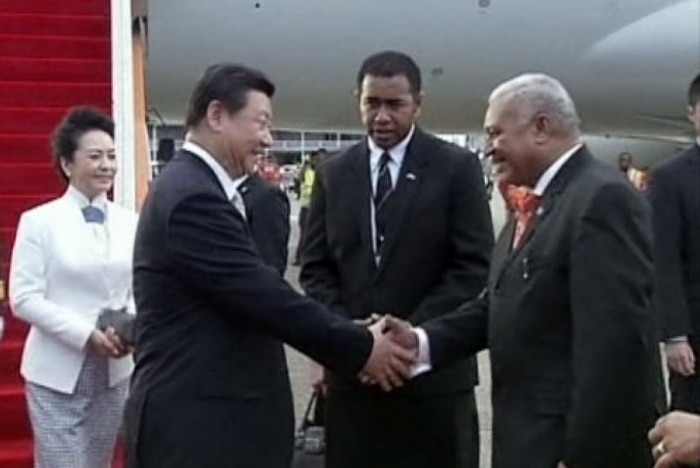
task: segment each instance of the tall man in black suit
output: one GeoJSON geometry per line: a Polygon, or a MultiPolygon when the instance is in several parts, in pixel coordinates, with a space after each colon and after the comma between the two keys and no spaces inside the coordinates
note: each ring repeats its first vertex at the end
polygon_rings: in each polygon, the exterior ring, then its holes
{"type": "Polygon", "coordinates": [[[545,75],[524,75],[500,85],[490,96],[485,122],[489,150],[500,181],[530,188],[511,204],[517,211],[500,234],[494,252],[487,291],[477,300],[464,304],[455,312],[422,325],[421,338],[388,319],[396,338],[421,349],[419,363],[441,367],[487,347],[491,357],[493,417],[493,468],[647,468],[652,465],[651,452],[645,437],[658,412],[655,402],[659,360],[650,305],[653,280],[651,208],[618,171],[594,159],[585,146],[580,143],[578,117],[572,100],[559,82],[545,75]]]}
{"type": "Polygon", "coordinates": [[[255,171],[251,171],[250,175],[245,178],[238,187],[243,199],[245,207],[246,221],[255,246],[264,262],[279,271],[283,276],[287,266],[288,256],[288,245],[290,230],[289,218],[290,212],[289,201],[286,194],[278,187],[274,186],[266,181],[255,171]]]}
{"type": "Polygon", "coordinates": [[[350,378],[361,370],[377,376],[387,389],[413,356],[382,337],[333,314],[320,305],[294,292],[273,268],[266,266],[254,248],[242,212],[243,208],[237,186],[248,165],[271,144],[271,100],[275,88],[262,73],[231,63],[209,67],[192,94],[186,124],[190,136],[182,149],[157,178],[144,205],[139,221],[134,256],[134,293],[139,313],[136,320],[136,366],[125,414],[129,468],[288,468],[293,446],[293,412],[289,380],[281,340],[350,378]]]}
{"type": "MultiPolygon", "coordinates": [[[[473,298],[484,288],[493,238],[492,226],[480,164],[476,155],[431,136],[416,126],[422,98],[420,72],[414,61],[403,53],[388,51],[369,56],[361,66],[357,78],[360,113],[368,134],[366,139],[319,166],[313,192],[302,259],[301,283],[308,295],[324,303],[341,316],[363,320],[375,313],[393,313],[416,325],[447,312],[463,302],[473,298]]],[[[466,356],[451,368],[415,379],[399,391],[388,395],[338,374],[330,377],[327,410],[327,468],[424,468],[428,466],[451,468],[477,467],[479,462],[479,431],[473,389],[478,380],[474,356],[466,356]]]]}
{"type": "Polygon", "coordinates": [[[689,118],[698,136],[696,142],[689,149],[665,162],[653,171],[649,195],[654,211],[657,283],[655,303],[659,316],[663,318],[663,338],[665,342],[665,352],[670,372],[671,408],[700,414],[700,371],[698,363],[700,356],[700,73],[690,84],[688,92],[688,106],[689,118]]]}

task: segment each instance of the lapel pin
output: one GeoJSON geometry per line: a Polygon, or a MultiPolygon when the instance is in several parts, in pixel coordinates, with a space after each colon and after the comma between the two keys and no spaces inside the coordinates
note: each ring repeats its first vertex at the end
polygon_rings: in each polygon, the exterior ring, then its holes
{"type": "Polygon", "coordinates": [[[406,175],[406,179],[413,181],[417,180],[416,179],[416,176],[412,173],[407,173],[406,175]]]}

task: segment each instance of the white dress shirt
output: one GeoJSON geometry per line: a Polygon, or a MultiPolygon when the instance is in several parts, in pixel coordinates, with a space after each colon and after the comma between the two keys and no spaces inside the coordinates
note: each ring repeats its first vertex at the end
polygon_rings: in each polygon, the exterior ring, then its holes
{"type": "Polygon", "coordinates": [[[206,150],[197,144],[191,141],[186,141],[183,145],[183,149],[195,155],[205,162],[215,175],[227,197],[244,219],[246,218],[244,201],[238,190],[239,187],[247,177],[246,175],[233,179],[219,162],[206,150]]]}
{"type": "MultiPolygon", "coordinates": [[[[556,175],[570,158],[582,147],[582,143],[578,143],[564,153],[558,158],[542,173],[533,189],[534,195],[542,196],[556,175]]],[[[418,355],[417,360],[412,369],[412,375],[416,376],[429,371],[433,368],[430,357],[430,349],[428,336],[421,327],[416,327],[412,329],[416,333],[418,341],[418,355]]]]}
{"type": "MultiPolygon", "coordinates": [[[[371,188],[372,192],[369,198],[370,210],[370,217],[372,240],[376,239],[376,229],[374,199],[379,175],[379,167],[382,154],[386,151],[390,156],[390,160],[387,165],[390,174],[392,185],[392,189],[396,187],[398,178],[405,156],[407,147],[415,131],[415,126],[412,126],[406,137],[395,146],[388,150],[382,149],[368,136],[369,157],[371,184],[371,188]]],[[[378,266],[380,257],[376,249],[376,245],[373,241],[373,247],[375,255],[375,261],[378,266]]]]}

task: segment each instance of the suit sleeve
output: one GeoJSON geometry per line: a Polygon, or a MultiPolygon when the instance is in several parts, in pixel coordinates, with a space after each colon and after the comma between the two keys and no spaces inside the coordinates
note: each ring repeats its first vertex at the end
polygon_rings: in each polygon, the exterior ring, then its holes
{"type": "Polygon", "coordinates": [[[689,335],[691,331],[690,318],[684,288],[682,258],[682,216],[680,210],[681,206],[678,189],[668,168],[662,168],[653,173],[649,190],[649,197],[653,210],[655,249],[656,284],[654,301],[657,315],[662,324],[662,338],[666,340],[676,337],[689,335]]]}
{"type": "Polygon", "coordinates": [[[227,315],[236,326],[248,327],[270,335],[287,343],[331,369],[350,376],[359,372],[370,355],[372,344],[371,334],[366,330],[330,313],[319,304],[296,293],[274,269],[264,264],[255,251],[245,231],[243,221],[233,206],[222,198],[207,194],[197,194],[184,199],[172,211],[168,224],[166,245],[169,268],[181,275],[182,279],[205,296],[219,302],[221,313],[227,315]]]}
{"type": "Polygon", "coordinates": [[[428,294],[414,311],[409,319],[411,323],[417,324],[458,307],[461,303],[476,298],[486,285],[489,268],[489,261],[494,241],[493,226],[481,166],[474,154],[460,154],[456,156],[457,162],[450,181],[451,189],[449,239],[450,259],[445,269],[440,283],[428,294]]]}
{"type": "Polygon", "coordinates": [[[430,349],[431,368],[434,369],[447,366],[482,350],[487,347],[488,322],[488,296],[485,290],[475,299],[463,304],[455,310],[445,315],[428,321],[420,325],[427,335],[430,349]]]}
{"type": "Polygon", "coordinates": [[[655,385],[653,369],[658,350],[654,338],[650,305],[653,280],[651,213],[646,201],[630,187],[623,184],[609,184],[600,189],[594,196],[577,226],[570,253],[570,293],[572,321],[572,342],[573,386],[570,409],[567,415],[564,461],[570,467],[604,467],[609,460],[624,460],[628,450],[643,441],[649,424],[653,424],[655,385]]]}
{"type": "Polygon", "coordinates": [[[301,254],[300,283],[307,295],[326,305],[334,312],[345,317],[349,316],[341,301],[339,273],[329,245],[326,226],[326,174],[322,166],[316,173],[301,254]]]}
{"type": "Polygon", "coordinates": [[[283,276],[287,265],[289,233],[290,233],[289,216],[290,209],[287,197],[281,190],[266,187],[264,197],[259,201],[260,205],[254,214],[255,231],[259,237],[254,240],[265,262],[272,266],[283,276]]]}
{"type": "Polygon", "coordinates": [[[76,350],[83,350],[90,336],[95,329],[95,324],[90,322],[84,317],[67,308],[54,303],[46,297],[47,279],[47,260],[50,256],[43,238],[42,232],[45,227],[40,221],[29,215],[23,214],[19,223],[12,255],[10,270],[10,305],[15,316],[32,325],[46,334],[54,337],[76,350]]]}

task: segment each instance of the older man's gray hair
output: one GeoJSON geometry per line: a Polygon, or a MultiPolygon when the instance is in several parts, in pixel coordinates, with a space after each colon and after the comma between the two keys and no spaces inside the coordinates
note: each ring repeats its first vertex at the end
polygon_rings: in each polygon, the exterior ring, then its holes
{"type": "Polygon", "coordinates": [[[541,114],[548,116],[554,129],[567,133],[578,134],[580,121],[574,104],[568,93],[558,80],[544,74],[536,74],[532,73],[518,76],[498,86],[491,94],[489,98],[489,106],[496,102],[507,104],[508,109],[516,113],[521,121],[526,122],[541,114]]]}

